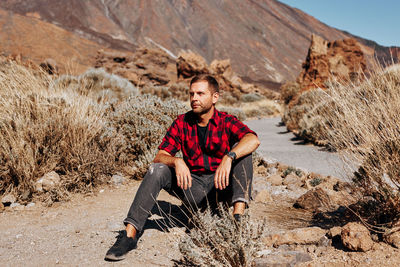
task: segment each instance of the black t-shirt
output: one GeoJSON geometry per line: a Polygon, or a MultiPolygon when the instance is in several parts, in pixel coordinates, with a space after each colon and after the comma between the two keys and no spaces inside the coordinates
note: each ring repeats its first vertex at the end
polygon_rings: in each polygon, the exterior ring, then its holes
{"type": "Polygon", "coordinates": [[[207,138],[206,134],[207,134],[208,123],[207,126],[202,127],[197,124],[197,130],[199,142],[201,148],[205,153],[205,147],[207,138]]]}

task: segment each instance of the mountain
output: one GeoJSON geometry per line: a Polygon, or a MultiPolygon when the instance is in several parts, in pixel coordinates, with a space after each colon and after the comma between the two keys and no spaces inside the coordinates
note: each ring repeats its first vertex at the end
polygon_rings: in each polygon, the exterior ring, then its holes
{"type": "MultiPolygon", "coordinates": [[[[112,0],[90,0],[86,1],[76,0],[2,0],[0,4],[1,8],[31,19],[52,24],[100,46],[120,50],[134,50],[139,46],[155,46],[163,49],[173,56],[178,55],[181,50],[190,50],[203,56],[209,63],[214,59],[231,59],[233,70],[241,75],[245,81],[277,88],[282,82],[295,79],[301,70],[301,65],[306,56],[312,32],[329,41],[352,37],[349,33],[330,27],[298,9],[290,7],[276,0],[112,0]]],[[[358,41],[362,43],[363,52],[371,58],[377,53],[381,58],[388,59],[392,49],[396,58],[399,50],[380,46],[374,42],[357,37],[358,41]]],[[[28,33],[18,39],[22,41],[26,38],[28,42],[31,38],[28,33]]]]}

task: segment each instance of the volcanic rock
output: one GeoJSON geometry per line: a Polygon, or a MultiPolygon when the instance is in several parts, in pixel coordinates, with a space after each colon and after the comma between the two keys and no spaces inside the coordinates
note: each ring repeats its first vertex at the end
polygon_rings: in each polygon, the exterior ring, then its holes
{"type": "Polygon", "coordinates": [[[16,198],[15,196],[11,194],[6,194],[8,195],[3,196],[1,202],[6,206],[8,206],[16,202],[16,198]]]}
{"type": "Polygon", "coordinates": [[[302,71],[296,80],[300,85],[301,91],[308,90],[314,88],[325,88],[325,84],[332,76],[340,80],[356,80],[366,69],[366,61],[360,45],[356,40],[351,38],[329,42],[317,35],[312,34],[311,39],[311,44],[305,61],[302,66],[302,71]]]}
{"type": "Polygon", "coordinates": [[[293,244],[317,244],[325,235],[327,231],[318,227],[310,227],[306,228],[300,228],[288,231],[282,233],[274,234],[265,237],[263,241],[266,246],[278,246],[286,244],[290,245],[293,244]]]}
{"type": "Polygon", "coordinates": [[[43,176],[35,183],[35,187],[36,191],[40,192],[45,191],[49,191],[59,185],[60,181],[60,176],[54,171],[47,173],[43,176]]]}
{"type": "Polygon", "coordinates": [[[271,196],[271,195],[268,190],[263,190],[259,192],[258,192],[255,198],[255,201],[258,202],[265,203],[273,201],[272,197],[271,196]]]}
{"type": "Polygon", "coordinates": [[[400,232],[398,231],[392,233],[388,235],[385,235],[384,237],[384,241],[389,244],[396,248],[400,248],[400,232]]]}
{"type": "Polygon", "coordinates": [[[208,68],[207,63],[205,59],[199,55],[192,52],[182,52],[178,55],[177,62],[176,60],[178,78],[189,78],[199,74],[203,74],[208,73],[210,72],[208,68]]]}
{"type": "Polygon", "coordinates": [[[170,57],[167,53],[160,49],[150,49],[143,47],[137,49],[134,53],[128,52],[111,52],[103,50],[99,50],[96,57],[95,68],[104,68],[107,72],[115,74],[130,80],[136,86],[141,87],[146,84],[150,84],[158,86],[167,84],[171,82],[175,82],[177,74],[175,64],[175,60],[170,57]]]}
{"type": "Polygon", "coordinates": [[[349,249],[353,251],[361,251],[365,252],[371,249],[374,243],[371,238],[369,231],[366,227],[360,224],[360,223],[353,222],[347,224],[342,228],[341,237],[344,246],[349,249]]]}
{"type": "Polygon", "coordinates": [[[282,185],[283,181],[283,179],[280,174],[274,174],[270,176],[266,179],[271,183],[271,185],[275,186],[279,186],[282,185]]]}

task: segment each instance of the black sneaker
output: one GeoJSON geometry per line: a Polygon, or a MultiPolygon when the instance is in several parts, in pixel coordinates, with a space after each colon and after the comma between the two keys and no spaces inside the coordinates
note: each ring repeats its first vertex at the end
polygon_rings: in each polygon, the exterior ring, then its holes
{"type": "Polygon", "coordinates": [[[121,231],[118,237],[117,236],[117,240],[112,247],[108,250],[104,259],[107,261],[117,261],[125,259],[125,255],[130,251],[136,248],[137,246],[138,238],[138,234],[136,234],[135,238],[130,238],[126,236],[126,231],[121,231]]]}

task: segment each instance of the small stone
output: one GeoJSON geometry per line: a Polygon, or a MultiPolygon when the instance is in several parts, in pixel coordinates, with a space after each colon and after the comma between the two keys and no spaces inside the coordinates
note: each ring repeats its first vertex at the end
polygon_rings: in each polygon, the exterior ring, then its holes
{"type": "Polygon", "coordinates": [[[283,252],[277,252],[271,253],[260,258],[256,258],[253,263],[252,267],[279,266],[295,266],[300,263],[305,262],[311,261],[312,259],[310,255],[306,253],[297,251],[287,251],[283,252]]]}
{"type": "Polygon", "coordinates": [[[16,202],[16,198],[15,196],[11,194],[8,194],[2,197],[2,201],[1,202],[6,206],[12,205],[11,204],[16,202]]]}
{"type": "Polygon", "coordinates": [[[277,172],[278,171],[276,167],[269,167],[267,170],[268,174],[273,175],[275,175],[277,172]]]}
{"type": "Polygon", "coordinates": [[[384,236],[384,240],[386,243],[391,245],[396,248],[400,248],[400,232],[395,232],[388,235],[384,236]]]}
{"type": "Polygon", "coordinates": [[[280,246],[284,244],[292,245],[293,244],[316,244],[326,235],[326,230],[322,229],[318,227],[309,227],[305,228],[300,228],[285,232],[277,234],[273,234],[268,236],[263,239],[264,244],[267,246],[280,246]]]}
{"type": "Polygon", "coordinates": [[[17,234],[16,237],[18,239],[22,237],[24,235],[20,234],[17,234]]]}
{"type": "Polygon", "coordinates": [[[35,206],[35,203],[32,202],[28,204],[25,206],[28,208],[30,208],[35,206]]]}
{"type": "Polygon", "coordinates": [[[5,209],[4,204],[0,202],[0,212],[3,212],[5,209]]]}
{"type": "Polygon", "coordinates": [[[125,177],[120,174],[114,174],[111,179],[112,183],[115,185],[121,185],[125,183],[126,179],[125,177]]]}
{"type": "Polygon", "coordinates": [[[318,241],[317,246],[320,247],[327,247],[331,246],[332,242],[328,237],[324,236],[318,241]]]}
{"type": "Polygon", "coordinates": [[[327,235],[328,235],[329,238],[335,238],[333,237],[337,236],[341,235],[342,229],[342,227],[336,226],[334,227],[333,227],[329,230],[327,235]]]}
{"type": "Polygon", "coordinates": [[[106,190],[102,189],[98,192],[101,193],[102,193],[106,190]]]}
{"type": "Polygon", "coordinates": [[[257,202],[265,203],[273,201],[273,200],[269,192],[267,191],[269,190],[263,190],[261,191],[256,195],[255,200],[257,202]]]}
{"type": "Polygon", "coordinates": [[[315,188],[311,190],[310,190],[303,195],[299,197],[296,201],[294,205],[295,208],[300,208],[313,211],[326,211],[332,208],[332,202],[330,197],[328,193],[324,190],[320,188],[315,188]]]}
{"type": "Polygon", "coordinates": [[[267,178],[267,181],[271,183],[271,185],[275,186],[279,186],[282,185],[283,181],[282,177],[278,174],[274,174],[267,178]]]}
{"type": "Polygon", "coordinates": [[[35,189],[37,192],[48,191],[58,186],[59,185],[61,180],[59,175],[54,171],[47,173],[38,180],[36,181],[35,185],[35,189]]]}
{"type": "Polygon", "coordinates": [[[301,186],[301,182],[302,183],[300,178],[296,175],[291,173],[292,174],[287,175],[283,180],[283,184],[285,185],[294,184],[300,184],[301,186]]]}
{"type": "Polygon", "coordinates": [[[10,206],[10,208],[15,208],[19,206],[20,206],[22,205],[16,202],[14,204],[13,202],[10,206]]]}
{"type": "Polygon", "coordinates": [[[353,222],[347,224],[342,228],[341,237],[344,246],[349,249],[353,251],[360,251],[365,252],[371,249],[374,243],[372,240],[368,229],[360,223],[353,222]]]}

